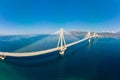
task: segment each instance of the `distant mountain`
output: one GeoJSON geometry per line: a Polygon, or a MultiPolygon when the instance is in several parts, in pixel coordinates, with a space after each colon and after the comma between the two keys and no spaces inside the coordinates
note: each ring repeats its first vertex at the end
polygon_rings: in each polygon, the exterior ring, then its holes
{"type": "MultiPolygon", "coordinates": [[[[97,33],[99,36],[106,37],[120,37],[120,32],[115,33],[109,32],[99,32],[97,33]]],[[[71,35],[80,36],[85,36],[88,32],[75,31],[70,31],[69,33],[73,34],[71,35]]],[[[94,32],[91,32],[92,35],[94,32]]]]}
{"type": "Polygon", "coordinates": [[[120,34],[120,31],[118,31],[117,34],[120,34]]]}
{"type": "Polygon", "coordinates": [[[83,36],[87,34],[87,32],[75,31],[69,31],[70,34],[77,36],[83,36]]]}

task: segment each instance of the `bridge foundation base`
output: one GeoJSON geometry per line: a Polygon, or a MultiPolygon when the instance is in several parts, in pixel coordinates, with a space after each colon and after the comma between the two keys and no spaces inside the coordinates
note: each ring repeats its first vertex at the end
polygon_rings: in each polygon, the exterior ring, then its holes
{"type": "Polygon", "coordinates": [[[64,55],[64,51],[60,51],[59,54],[63,56],[64,55]]]}
{"type": "Polygon", "coordinates": [[[67,48],[66,47],[62,47],[60,48],[59,49],[59,54],[63,56],[65,51],[67,48]]]}
{"type": "Polygon", "coordinates": [[[0,60],[4,60],[6,56],[4,54],[0,53],[0,60]]]}

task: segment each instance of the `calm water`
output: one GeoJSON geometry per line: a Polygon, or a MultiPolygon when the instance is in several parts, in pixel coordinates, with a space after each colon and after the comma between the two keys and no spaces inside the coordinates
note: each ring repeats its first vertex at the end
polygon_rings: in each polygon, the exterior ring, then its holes
{"type": "MultiPolygon", "coordinates": [[[[110,38],[99,38],[97,39],[92,41],[90,45],[89,46],[87,42],[81,43],[83,44],[78,44],[72,47],[67,50],[65,55],[62,57],[59,56],[58,53],[56,53],[57,55],[52,54],[53,57],[46,56],[48,60],[42,62],[38,62],[33,64],[28,63],[22,64],[20,62],[20,64],[7,61],[0,61],[0,80],[120,80],[120,39],[110,38]]],[[[2,45],[0,45],[1,47],[1,51],[3,51],[3,49],[2,45]]],[[[46,57],[42,57],[45,59],[46,59],[46,57]]],[[[5,46],[4,44],[4,48],[6,48],[5,46]]],[[[2,42],[0,43],[1,44],[2,44],[2,42]]],[[[32,60],[31,61],[32,63],[32,60]]]]}

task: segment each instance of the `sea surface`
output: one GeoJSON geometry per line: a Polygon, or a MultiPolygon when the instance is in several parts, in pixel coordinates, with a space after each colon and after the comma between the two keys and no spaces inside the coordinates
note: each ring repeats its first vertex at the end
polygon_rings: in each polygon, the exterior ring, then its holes
{"type": "MultiPolygon", "coordinates": [[[[120,39],[118,38],[95,38],[97,39],[92,39],[90,44],[88,44],[88,41],[75,45],[67,49],[64,55],[65,56],[60,56],[58,52],[52,53],[51,53],[48,55],[41,57],[42,56],[38,57],[38,58],[42,59],[35,62],[34,58],[32,58],[24,63],[23,63],[19,60],[14,59],[13,63],[11,60],[9,62],[9,58],[4,60],[0,60],[0,80],[120,80],[120,39]],[[16,60],[17,62],[14,61],[16,60]]],[[[36,41],[46,36],[47,35],[41,35],[37,36],[1,36],[0,39],[0,51],[7,52],[13,52],[19,49],[36,41]]]]}

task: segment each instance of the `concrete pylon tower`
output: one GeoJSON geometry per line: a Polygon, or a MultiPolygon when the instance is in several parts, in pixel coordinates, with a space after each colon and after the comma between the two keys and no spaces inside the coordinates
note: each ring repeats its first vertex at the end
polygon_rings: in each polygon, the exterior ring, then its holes
{"type": "Polygon", "coordinates": [[[65,50],[67,49],[65,40],[64,35],[64,31],[62,27],[59,34],[59,40],[58,41],[57,48],[59,49],[59,53],[60,55],[64,55],[65,50]]]}
{"type": "Polygon", "coordinates": [[[97,35],[96,34],[95,32],[93,35],[95,39],[97,35]]]}
{"type": "Polygon", "coordinates": [[[91,37],[91,33],[89,31],[87,34],[88,39],[89,38],[91,37]]]}
{"type": "Polygon", "coordinates": [[[91,34],[89,31],[87,35],[89,44],[90,44],[90,40],[91,34]]]}

